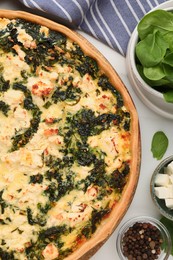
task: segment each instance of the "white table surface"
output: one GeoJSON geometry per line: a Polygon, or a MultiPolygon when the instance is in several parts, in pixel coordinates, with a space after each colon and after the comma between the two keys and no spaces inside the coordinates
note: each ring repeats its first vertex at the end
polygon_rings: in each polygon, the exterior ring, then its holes
{"type": "MultiPolygon", "coordinates": [[[[167,136],[169,140],[169,146],[163,158],[163,159],[173,154],[173,121],[162,117],[154,113],[141,102],[134,92],[132,87],[127,77],[126,62],[125,58],[104,44],[90,36],[84,33],[80,32],[83,36],[91,42],[107,59],[115,69],[126,86],[135,104],[136,108],[138,112],[141,132],[142,152],[140,176],[138,184],[135,195],[131,204],[127,212],[121,222],[112,235],[107,241],[91,259],[92,260],[118,260],[119,258],[116,249],[116,239],[120,226],[126,221],[136,216],[146,215],[160,219],[159,213],[152,201],[150,194],[150,182],[151,176],[155,168],[160,162],[153,158],[151,151],[151,141],[154,133],[159,130],[164,131],[167,136]]],[[[32,12],[28,9],[16,0],[0,0],[0,9],[9,9],[29,11],[32,12]]],[[[169,260],[173,260],[173,257],[169,257],[169,260]]],[[[41,14],[35,11],[32,11],[37,14],[41,14]]]]}

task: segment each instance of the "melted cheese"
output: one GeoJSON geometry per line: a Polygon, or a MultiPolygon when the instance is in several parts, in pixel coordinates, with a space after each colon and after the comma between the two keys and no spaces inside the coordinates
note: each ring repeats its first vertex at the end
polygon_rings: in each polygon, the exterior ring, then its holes
{"type": "MultiPolygon", "coordinates": [[[[3,75],[5,80],[9,80],[11,83],[15,81],[15,79],[19,79],[21,76],[21,71],[24,70],[29,72],[30,68],[28,64],[26,64],[26,62],[17,55],[15,57],[13,53],[6,53],[8,54],[4,54],[1,58],[1,61],[3,65],[4,69],[4,73],[3,75]],[[13,66],[13,74],[11,70],[11,69],[13,66]]],[[[23,52],[21,55],[23,56],[23,52]]]]}
{"type": "Polygon", "coordinates": [[[24,29],[20,29],[17,37],[18,41],[24,45],[22,46],[25,46],[27,48],[31,47],[30,48],[36,47],[36,44],[32,37],[32,36],[27,33],[26,32],[24,29]]]}
{"type": "Polygon", "coordinates": [[[0,29],[2,30],[6,28],[6,27],[10,22],[10,20],[5,18],[0,18],[0,29]]]}

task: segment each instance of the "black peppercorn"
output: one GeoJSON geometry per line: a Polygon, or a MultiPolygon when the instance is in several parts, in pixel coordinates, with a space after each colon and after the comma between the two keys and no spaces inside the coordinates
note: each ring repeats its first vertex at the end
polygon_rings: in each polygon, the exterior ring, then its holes
{"type": "Polygon", "coordinates": [[[162,237],[160,231],[157,227],[150,223],[145,222],[141,223],[142,222],[137,222],[127,230],[124,235],[122,239],[122,250],[125,257],[129,260],[133,259],[134,260],[144,260],[142,259],[152,260],[157,259],[161,252],[161,248],[162,242],[163,244],[162,237]]]}

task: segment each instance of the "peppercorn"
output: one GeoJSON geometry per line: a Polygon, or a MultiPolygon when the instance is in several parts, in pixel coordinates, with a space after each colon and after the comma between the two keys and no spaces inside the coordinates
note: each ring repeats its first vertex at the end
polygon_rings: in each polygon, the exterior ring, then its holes
{"type": "Polygon", "coordinates": [[[140,260],[144,259],[151,260],[157,259],[161,252],[161,246],[163,242],[160,230],[157,227],[150,223],[144,222],[137,222],[130,227],[129,228],[125,233],[122,239],[122,250],[125,257],[129,260],[140,260]]]}

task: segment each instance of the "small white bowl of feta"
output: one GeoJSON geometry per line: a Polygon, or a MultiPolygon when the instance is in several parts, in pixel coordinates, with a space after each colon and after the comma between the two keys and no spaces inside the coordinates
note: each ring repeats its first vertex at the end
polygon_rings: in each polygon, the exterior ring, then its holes
{"type": "Polygon", "coordinates": [[[169,156],[169,157],[165,159],[158,165],[153,174],[151,180],[151,194],[154,202],[157,207],[162,215],[171,220],[173,220],[173,156],[169,156]]]}

